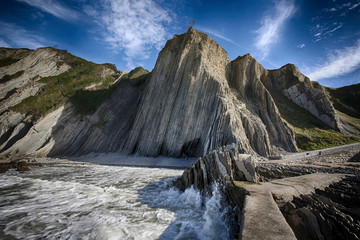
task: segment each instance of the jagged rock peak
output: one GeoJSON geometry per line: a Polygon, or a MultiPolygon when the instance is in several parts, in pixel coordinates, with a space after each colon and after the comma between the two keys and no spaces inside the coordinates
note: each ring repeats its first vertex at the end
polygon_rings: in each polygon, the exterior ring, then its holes
{"type": "Polygon", "coordinates": [[[234,65],[223,48],[207,35],[190,28],[185,34],[177,35],[166,43],[165,48],[160,52],[157,62],[143,96],[138,113],[129,137],[124,146],[124,152],[128,154],[150,155],[191,156],[202,156],[225,144],[238,143],[248,152],[256,152],[266,156],[272,154],[272,144],[290,151],[296,150],[293,136],[288,128],[278,121],[282,121],[276,108],[262,84],[259,77],[266,70],[253,59],[251,64],[256,66],[255,76],[246,66],[234,65]],[[241,83],[244,73],[253,83],[245,92],[239,83],[239,88],[230,86],[232,81],[241,83]],[[262,100],[251,99],[247,96],[262,96],[262,100]],[[257,105],[266,104],[259,112],[257,105]],[[282,126],[286,128],[286,134],[279,130],[282,126]],[[268,117],[274,113],[277,117],[268,117]],[[280,127],[273,126],[278,123],[280,127]]]}

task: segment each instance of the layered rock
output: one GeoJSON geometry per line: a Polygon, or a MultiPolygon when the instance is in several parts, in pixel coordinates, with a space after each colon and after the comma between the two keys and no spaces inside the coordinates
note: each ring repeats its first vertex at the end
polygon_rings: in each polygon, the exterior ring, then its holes
{"type": "Polygon", "coordinates": [[[0,67],[0,79],[7,75],[10,76],[20,72],[19,76],[4,83],[0,84],[0,113],[17,104],[26,98],[37,94],[42,84],[37,81],[44,77],[45,77],[58,75],[70,69],[70,66],[64,63],[62,55],[55,49],[51,48],[40,48],[34,51],[30,50],[24,50],[0,49],[3,57],[18,60],[14,63],[6,66],[0,67]]]}
{"type": "Polygon", "coordinates": [[[248,152],[255,152],[266,156],[271,155],[277,146],[288,151],[296,151],[294,137],[291,131],[283,122],[274,103],[260,80],[265,70],[254,59],[251,64],[247,60],[230,62],[226,52],[216,42],[206,35],[191,28],[187,33],[170,39],[160,54],[146,89],[133,127],[124,147],[124,152],[128,154],[150,155],[155,156],[159,155],[182,156],[203,156],[222,145],[237,143],[248,152]],[[252,69],[248,64],[252,65],[257,69],[252,69]]]}
{"type": "Polygon", "coordinates": [[[299,106],[306,109],[316,117],[327,125],[336,130],[341,130],[342,126],[341,122],[333,106],[329,100],[324,89],[318,84],[313,86],[309,78],[302,74],[294,64],[288,64],[279,69],[268,71],[268,77],[263,79],[265,86],[273,91],[280,92],[299,106]]]}
{"type": "Polygon", "coordinates": [[[282,202],[281,199],[277,199],[278,203],[283,214],[296,235],[297,239],[359,239],[360,230],[359,211],[359,191],[360,181],[359,176],[348,176],[342,180],[334,183],[324,189],[316,189],[315,193],[295,197],[292,201],[282,202]]]}
{"type": "Polygon", "coordinates": [[[206,191],[212,184],[217,183],[226,187],[232,185],[234,181],[242,181],[257,182],[256,166],[251,156],[243,153],[245,151],[235,144],[220,147],[220,148],[203,157],[198,158],[195,163],[184,171],[181,177],[176,180],[175,185],[182,190],[192,186],[196,189],[203,191],[206,191]]]}
{"type": "MultiPolygon", "coordinates": [[[[7,66],[0,67],[0,77],[7,75],[17,77],[0,85],[1,100],[0,113],[0,151],[4,154],[37,154],[56,156],[66,156],[79,155],[95,152],[116,152],[152,156],[164,155],[177,157],[190,156],[204,156],[221,146],[234,143],[249,154],[256,153],[266,157],[278,155],[280,151],[296,151],[295,137],[293,132],[282,118],[275,102],[274,92],[285,96],[335,129],[343,130],[336,113],[321,86],[313,84],[292,65],[287,65],[278,70],[266,70],[253,58],[248,54],[238,58],[231,62],[225,50],[207,35],[190,28],[187,33],[173,36],[160,53],[155,67],[148,82],[142,85],[129,82],[121,85],[94,113],[79,115],[70,103],[36,122],[31,122],[31,114],[20,114],[8,109],[27,97],[38,94],[41,84],[38,80],[42,77],[60,74],[70,68],[52,48],[44,48],[36,50],[0,51],[4,58],[13,58],[15,62],[7,66]]],[[[97,82],[85,88],[94,89],[101,82],[97,82]]]]}
{"type": "Polygon", "coordinates": [[[63,106],[34,123],[26,116],[18,113],[8,112],[0,116],[2,120],[1,128],[6,126],[11,129],[2,129],[4,138],[0,147],[3,151],[2,154],[20,155],[31,154],[39,156],[72,156],[86,154],[93,152],[118,152],[123,139],[126,139],[135,117],[138,102],[141,94],[142,88],[133,82],[125,82],[122,87],[118,88],[106,102],[93,114],[83,116],[77,113],[73,106],[69,103],[63,106]]]}
{"type": "Polygon", "coordinates": [[[230,235],[230,239],[238,239],[240,236],[240,229],[242,218],[242,213],[244,201],[246,193],[244,189],[236,187],[233,181],[257,181],[256,166],[250,155],[244,154],[244,150],[240,146],[233,144],[221,147],[220,148],[203,157],[200,157],[193,165],[189,167],[183,172],[182,176],[175,180],[174,185],[181,190],[185,190],[186,188],[193,187],[205,194],[211,192],[212,186],[216,184],[223,196],[222,208],[231,207],[227,212],[226,220],[228,223],[230,235]]]}

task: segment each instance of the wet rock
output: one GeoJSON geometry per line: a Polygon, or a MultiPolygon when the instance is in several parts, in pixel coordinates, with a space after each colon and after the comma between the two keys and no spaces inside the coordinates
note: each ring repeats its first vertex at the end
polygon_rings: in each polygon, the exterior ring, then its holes
{"type": "Polygon", "coordinates": [[[298,239],[359,239],[360,233],[360,177],[359,176],[349,176],[342,180],[329,186],[323,190],[316,190],[314,194],[297,197],[292,201],[284,204],[280,203],[280,208],[287,221],[292,228],[298,239]]]}
{"type": "Polygon", "coordinates": [[[35,159],[17,159],[13,160],[9,159],[7,160],[2,160],[0,163],[0,173],[4,173],[8,171],[10,169],[14,169],[19,172],[22,173],[23,173],[30,170],[29,166],[42,166],[42,164],[37,162],[35,159]]]}
{"type": "Polygon", "coordinates": [[[211,184],[218,184],[224,197],[223,207],[228,209],[227,221],[230,229],[230,239],[238,239],[239,237],[242,215],[244,201],[247,191],[234,185],[234,181],[256,181],[257,177],[255,169],[255,164],[251,156],[243,153],[245,151],[238,146],[240,145],[232,144],[220,148],[203,157],[201,157],[190,167],[183,172],[182,176],[177,179],[174,184],[180,189],[183,190],[191,186],[205,193],[209,192],[211,184]]]}
{"type": "Polygon", "coordinates": [[[245,181],[256,182],[257,180],[256,165],[251,155],[243,154],[243,150],[238,145],[232,144],[220,148],[203,157],[201,157],[191,166],[184,171],[181,177],[176,180],[177,187],[183,190],[191,186],[200,190],[207,190],[208,186],[214,183],[219,183],[223,185],[233,184],[233,181],[245,181]]]}

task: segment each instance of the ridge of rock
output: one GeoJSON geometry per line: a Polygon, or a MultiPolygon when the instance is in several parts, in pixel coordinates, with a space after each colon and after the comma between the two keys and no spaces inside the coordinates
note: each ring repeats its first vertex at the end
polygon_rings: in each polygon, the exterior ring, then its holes
{"type": "Polygon", "coordinates": [[[270,96],[260,81],[261,73],[265,71],[260,64],[252,62],[253,69],[247,68],[236,61],[232,63],[226,53],[216,42],[206,35],[191,28],[185,35],[176,35],[173,39],[168,41],[164,49],[160,52],[157,62],[143,96],[137,116],[129,138],[124,146],[124,153],[155,156],[161,155],[179,156],[202,156],[223,145],[234,143],[238,143],[249,152],[256,152],[267,157],[273,153],[273,145],[292,152],[296,149],[294,137],[282,120],[270,96]],[[260,101],[250,98],[246,95],[261,97],[260,101]],[[262,110],[258,111],[258,104],[262,110]],[[254,82],[248,85],[248,81],[254,82]],[[285,128],[284,132],[279,130],[285,128]]]}
{"type": "MultiPolygon", "coordinates": [[[[54,156],[67,156],[82,155],[94,152],[102,153],[113,152],[151,156],[161,155],[179,157],[203,156],[224,145],[236,143],[247,153],[265,156],[277,156],[284,151],[297,151],[294,132],[280,114],[277,100],[274,93],[283,95],[298,106],[305,109],[334,129],[343,131],[342,124],[325,92],[325,88],[319,84],[313,83],[299,71],[295,65],[288,64],[277,70],[267,70],[248,53],[231,61],[223,48],[207,35],[190,28],[187,33],[176,35],[168,41],[160,53],[155,67],[149,77],[140,81],[121,81],[126,74],[122,73],[115,81],[119,86],[94,113],[79,116],[71,102],[52,112],[35,123],[31,123],[31,113],[22,114],[8,109],[28,97],[39,94],[42,84],[38,81],[41,77],[58,75],[71,67],[60,61],[55,48],[41,48],[33,51],[24,49],[13,50],[0,48],[0,57],[10,60],[9,64],[0,68],[0,78],[6,75],[15,75],[14,79],[0,84],[0,148],[1,154],[34,154],[54,156]],[[24,142],[38,142],[32,145],[24,142]]],[[[93,83],[88,89],[98,86],[93,83]]]]}
{"type": "Polygon", "coordinates": [[[333,106],[328,98],[324,89],[315,84],[312,84],[309,78],[302,74],[294,64],[287,64],[279,69],[273,70],[269,70],[267,79],[262,79],[266,87],[270,90],[280,92],[289,99],[299,106],[307,110],[316,117],[330,127],[336,130],[343,130],[342,124],[333,106]]]}

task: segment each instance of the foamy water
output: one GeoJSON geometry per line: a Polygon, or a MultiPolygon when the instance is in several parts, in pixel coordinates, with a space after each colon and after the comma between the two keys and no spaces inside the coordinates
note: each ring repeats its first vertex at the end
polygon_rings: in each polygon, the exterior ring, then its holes
{"type": "Polygon", "coordinates": [[[211,196],[205,197],[193,189],[189,189],[182,193],[171,187],[171,183],[174,179],[182,174],[182,170],[176,170],[156,168],[139,168],[112,166],[86,165],[84,166],[63,165],[50,167],[35,168],[23,175],[13,171],[0,175],[0,239],[165,239],[228,239],[228,229],[223,220],[223,214],[220,209],[221,196],[215,187],[211,196]]]}

